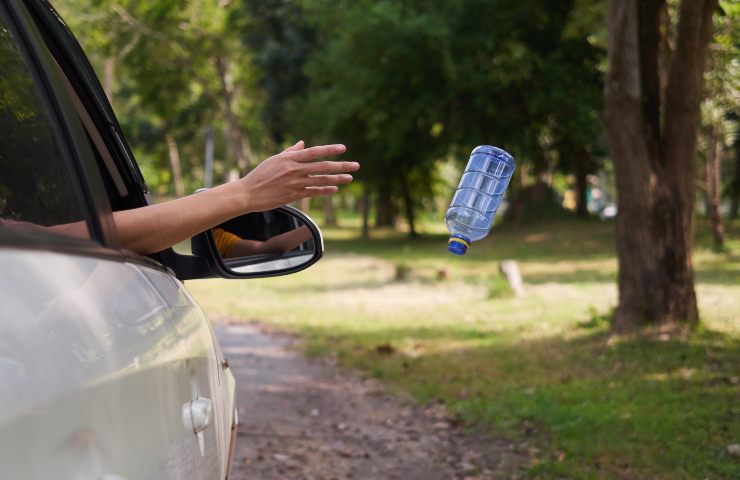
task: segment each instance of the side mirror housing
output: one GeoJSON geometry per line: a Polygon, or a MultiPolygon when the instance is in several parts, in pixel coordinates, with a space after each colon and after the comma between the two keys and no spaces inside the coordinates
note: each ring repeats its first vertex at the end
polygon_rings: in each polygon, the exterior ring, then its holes
{"type": "Polygon", "coordinates": [[[206,259],[213,276],[225,278],[259,278],[277,276],[295,273],[311,266],[323,256],[324,249],[323,240],[320,230],[313,220],[298,209],[288,206],[284,206],[269,211],[251,213],[237,217],[192,238],[192,251],[194,255],[206,259]]]}

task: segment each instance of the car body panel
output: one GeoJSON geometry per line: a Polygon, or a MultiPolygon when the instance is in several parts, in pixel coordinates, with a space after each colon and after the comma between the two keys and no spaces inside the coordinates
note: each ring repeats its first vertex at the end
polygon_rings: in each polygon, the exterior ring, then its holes
{"type": "Polygon", "coordinates": [[[225,478],[228,465],[230,431],[234,406],[234,381],[229,370],[221,368],[222,358],[202,311],[177,279],[165,272],[134,263],[80,255],[15,248],[0,248],[0,379],[0,463],[3,467],[3,478],[45,479],[50,478],[98,479],[103,478],[132,479],[161,478],[184,479],[225,478]],[[207,397],[214,403],[211,425],[205,429],[202,452],[196,435],[183,422],[183,407],[196,397],[207,397]]]}

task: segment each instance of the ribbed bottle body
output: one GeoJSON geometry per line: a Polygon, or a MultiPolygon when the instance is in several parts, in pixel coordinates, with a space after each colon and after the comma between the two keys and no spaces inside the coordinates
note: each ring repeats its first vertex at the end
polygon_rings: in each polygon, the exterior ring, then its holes
{"type": "Polygon", "coordinates": [[[515,160],[512,156],[500,148],[489,146],[479,146],[473,150],[445,218],[448,229],[451,235],[451,242],[456,239],[469,243],[482,239],[489,233],[495,216],[507,187],[515,169],[515,160]]]}

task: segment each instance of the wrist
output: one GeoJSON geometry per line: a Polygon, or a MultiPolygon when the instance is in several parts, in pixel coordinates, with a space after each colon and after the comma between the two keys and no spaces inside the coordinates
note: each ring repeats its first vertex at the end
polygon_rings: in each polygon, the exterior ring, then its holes
{"type": "Polygon", "coordinates": [[[222,203],[223,211],[228,213],[229,218],[233,218],[252,211],[252,200],[248,190],[243,184],[243,178],[242,180],[234,181],[224,184],[211,190],[220,197],[220,203],[222,203]]]}

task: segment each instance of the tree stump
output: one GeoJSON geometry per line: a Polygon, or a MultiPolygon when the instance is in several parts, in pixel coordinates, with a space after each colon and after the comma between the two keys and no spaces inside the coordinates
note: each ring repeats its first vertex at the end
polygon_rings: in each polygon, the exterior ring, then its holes
{"type": "Polygon", "coordinates": [[[521,298],[524,294],[523,280],[518,266],[518,262],[514,260],[505,260],[500,263],[500,271],[505,277],[510,287],[516,296],[521,298]]]}

